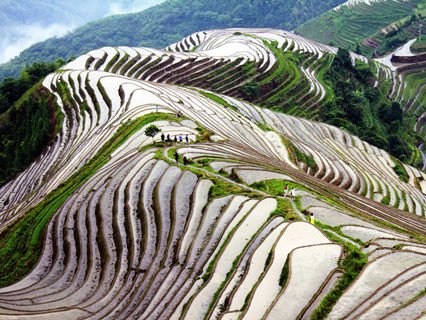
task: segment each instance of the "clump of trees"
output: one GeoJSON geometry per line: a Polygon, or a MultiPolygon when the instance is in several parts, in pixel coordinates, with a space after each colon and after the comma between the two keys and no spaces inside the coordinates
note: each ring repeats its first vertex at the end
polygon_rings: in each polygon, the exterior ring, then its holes
{"type": "Polygon", "coordinates": [[[151,125],[147,127],[145,131],[145,135],[152,138],[153,142],[154,140],[155,135],[157,135],[161,130],[155,125],[151,125]]]}
{"type": "Polygon", "coordinates": [[[56,104],[53,97],[48,90],[42,87],[40,80],[50,73],[57,69],[62,63],[61,61],[49,63],[36,63],[28,67],[22,72],[20,77],[16,79],[7,78],[0,83],[0,164],[0,187],[24,169],[39,156],[50,140],[52,140],[55,134],[56,116],[56,104]]]}
{"type": "Polygon", "coordinates": [[[65,63],[60,58],[58,61],[46,63],[44,62],[36,62],[33,64],[28,66],[23,70],[18,78],[7,78],[3,80],[0,84],[0,113],[4,112],[14,105],[21,97],[22,95],[39,81],[45,77],[50,73],[56,70],[65,63]]]}
{"type": "Polygon", "coordinates": [[[415,147],[420,144],[422,139],[414,130],[414,119],[404,114],[399,103],[389,99],[386,91],[374,86],[375,76],[369,65],[359,60],[353,65],[349,52],[340,48],[331,66],[327,71],[324,78],[332,89],[334,94],[329,99],[320,109],[320,116],[323,121],[342,128],[368,142],[387,151],[404,162],[408,162],[415,147]]]}

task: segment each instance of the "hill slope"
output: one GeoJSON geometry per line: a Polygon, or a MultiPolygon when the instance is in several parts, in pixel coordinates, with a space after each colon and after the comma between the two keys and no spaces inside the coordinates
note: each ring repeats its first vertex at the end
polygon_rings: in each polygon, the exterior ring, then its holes
{"type": "Polygon", "coordinates": [[[265,109],[235,98],[192,87],[177,85],[178,79],[193,79],[209,73],[212,80],[217,70],[226,65],[256,63],[266,76],[278,59],[268,43],[290,44],[323,55],[332,50],[281,31],[241,29],[198,33],[170,47],[168,51],[127,47],[98,49],[79,58],[45,79],[41,85],[54,97],[64,116],[61,129],[54,142],[27,170],[0,190],[0,285],[10,285],[0,289],[0,319],[67,318],[216,319],[243,319],[315,317],[379,319],[385,317],[416,319],[424,312],[425,221],[426,199],[425,174],[407,165],[400,165],[409,177],[408,182],[402,181],[394,170],[399,165],[387,153],[338,128],[265,109]],[[152,124],[162,130],[151,138],[146,133],[152,124]],[[291,188],[294,197],[283,197],[284,184],[291,188]],[[193,46],[197,47],[195,52],[176,52],[193,46]]]}
{"type": "Polygon", "coordinates": [[[61,38],[53,38],[34,45],[9,62],[0,66],[0,79],[11,76],[16,77],[24,66],[35,61],[52,61],[59,58],[67,59],[73,56],[77,56],[94,49],[104,46],[144,46],[158,48],[164,47],[196,31],[219,28],[240,27],[273,27],[288,30],[292,30],[300,24],[333,7],[343,2],[342,0],[313,1],[315,0],[302,1],[298,0],[265,2],[256,0],[237,1],[233,0],[221,1],[205,0],[201,1],[190,0],[168,1],[167,2],[139,13],[109,17],[88,24],[61,38]]]}
{"type": "Polygon", "coordinates": [[[417,32],[418,26],[418,15],[425,16],[425,0],[386,0],[384,1],[350,1],[311,20],[303,24],[296,29],[296,32],[304,37],[328,44],[351,50],[360,50],[360,53],[371,55],[375,49],[383,43],[383,47],[378,50],[382,54],[391,51],[412,38],[412,36],[408,36],[405,40],[394,34],[399,28],[403,28],[412,23],[417,32]]]}
{"type": "Polygon", "coordinates": [[[394,75],[394,82],[390,94],[392,98],[399,102],[404,108],[405,112],[413,115],[417,119],[415,127],[416,131],[423,135],[426,133],[425,125],[426,119],[426,74],[425,70],[426,60],[426,52],[423,43],[419,43],[417,39],[412,39],[395,51],[388,55],[382,58],[377,60],[389,66],[394,75]]]}

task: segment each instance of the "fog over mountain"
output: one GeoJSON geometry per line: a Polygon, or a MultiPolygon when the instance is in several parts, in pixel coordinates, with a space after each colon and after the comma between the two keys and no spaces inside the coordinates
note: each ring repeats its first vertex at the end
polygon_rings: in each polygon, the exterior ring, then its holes
{"type": "Polygon", "coordinates": [[[102,1],[98,0],[86,1],[79,0],[75,1],[65,0],[54,1],[50,0],[43,1],[33,0],[23,2],[19,1],[0,0],[0,62],[5,62],[16,56],[24,49],[37,42],[56,36],[62,36],[73,29],[91,20],[110,15],[128,13],[140,11],[164,1],[165,0],[138,0],[102,1]]]}

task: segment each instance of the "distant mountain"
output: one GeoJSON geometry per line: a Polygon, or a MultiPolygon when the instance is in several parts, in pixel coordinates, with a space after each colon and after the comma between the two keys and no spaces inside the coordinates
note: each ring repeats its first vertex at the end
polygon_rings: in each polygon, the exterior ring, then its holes
{"type": "Polygon", "coordinates": [[[165,0],[124,0],[116,1],[112,0],[102,1],[98,0],[90,1],[85,1],[79,0],[75,1],[63,0],[55,1],[51,0],[43,1],[38,0],[18,1],[0,1],[0,62],[4,62],[17,55],[24,49],[37,42],[44,40],[53,36],[61,36],[73,29],[89,21],[110,15],[120,13],[125,13],[140,11],[165,0]]]}
{"type": "Polygon", "coordinates": [[[426,10],[426,0],[396,0],[372,1],[352,0],[309,21],[303,24],[296,29],[296,33],[313,40],[351,50],[356,50],[363,54],[370,55],[374,53],[383,54],[397,48],[411,39],[417,34],[418,24],[425,22],[426,10]]]}
{"type": "MultiPolygon", "coordinates": [[[[248,0],[242,1],[230,0],[224,1],[202,0],[170,0],[157,6],[138,13],[108,17],[88,24],[60,38],[52,38],[48,40],[34,45],[9,62],[0,66],[0,79],[17,76],[24,66],[35,61],[50,61],[60,58],[67,58],[79,55],[102,46],[144,46],[162,48],[194,32],[201,30],[231,27],[270,27],[291,30],[306,21],[342,3],[342,0],[327,0],[323,1],[309,0],[288,0],[272,1],[248,0]]],[[[98,10],[103,11],[108,5],[96,1],[89,4],[91,8],[83,8],[77,4],[77,14],[84,12],[90,12],[98,10]]],[[[62,16],[59,10],[51,10],[54,17],[62,16]]],[[[46,17],[47,20],[53,21],[51,17],[46,17]]]]}

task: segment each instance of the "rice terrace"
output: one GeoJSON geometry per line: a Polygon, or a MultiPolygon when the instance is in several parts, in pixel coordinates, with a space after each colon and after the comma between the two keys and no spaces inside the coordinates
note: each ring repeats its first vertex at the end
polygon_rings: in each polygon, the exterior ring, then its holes
{"type": "MultiPolygon", "coordinates": [[[[317,42],[309,36],[320,22],[313,20],[293,32],[272,28],[220,28],[195,32],[165,48],[106,46],[76,57],[40,79],[6,111],[0,114],[0,129],[3,141],[13,132],[11,123],[33,129],[19,131],[1,147],[13,153],[14,171],[2,171],[0,194],[0,319],[220,319],[224,320],[289,319],[426,319],[426,156],[422,150],[426,135],[425,56],[421,41],[412,38],[383,56],[371,55],[374,50],[366,47],[356,54],[350,39],[365,10],[369,19],[375,15],[368,9],[390,4],[386,24],[410,14],[414,4],[419,12],[426,7],[425,1],[350,1],[326,13],[321,19],[338,19],[339,10],[358,10],[346,31],[332,35],[336,46],[330,45],[325,30],[317,42]],[[35,157],[23,154],[25,148],[42,145],[35,157]],[[16,166],[24,157],[29,165],[16,166]]],[[[373,38],[373,26],[363,36],[373,38]]]]}

